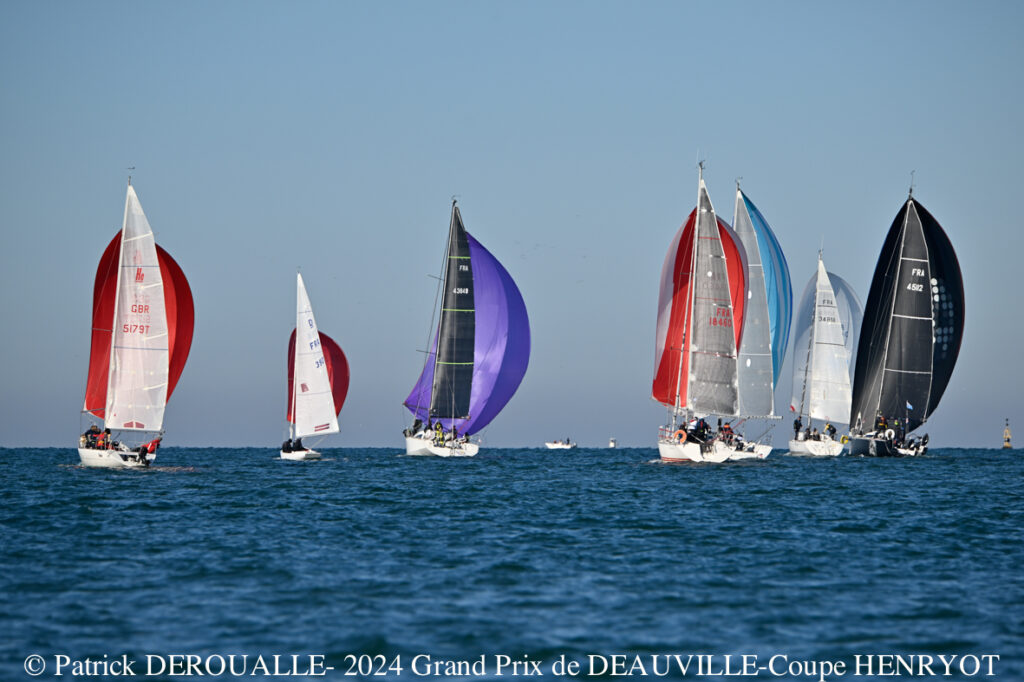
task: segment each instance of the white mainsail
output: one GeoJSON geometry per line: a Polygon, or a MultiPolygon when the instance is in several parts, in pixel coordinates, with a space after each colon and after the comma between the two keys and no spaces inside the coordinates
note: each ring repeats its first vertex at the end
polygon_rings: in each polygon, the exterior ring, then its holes
{"type": "Polygon", "coordinates": [[[809,380],[810,402],[809,414],[811,418],[841,422],[845,422],[850,411],[852,393],[849,372],[850,356],[846,346],[835,295],[822,261],[819,256],[817,273],[812,355],[809,380]]]}
{"type": "Polygon", "coordinates": [[[118,267],[117,286],[105,413],[105,426],[113,430],[162,431],[169,376],[169,341],[163,285],[154,236],[133,187],[128,185],[118,267]]]}
{"type": "Polygon", "coordinates": [[[863,314],[861,304],[851,286],[840,277],[827,271],[819,254],[817,272],[810,279],[804,291],[795,319],[795,335],[793,349],[794,364],[791,409],[796,413],[837,423],[847,423],[852,392],[852,364],[856,354],[863,314]]]}
{"type": "Polygon", "coordinates": [[[293,408],[294,438],[301,438],[312,435],[322,435],[337,433],[339,429],[332,390],[320,337],[302,277],[300,272],[297,277],[296,341],[293,376],[293,408]]]}

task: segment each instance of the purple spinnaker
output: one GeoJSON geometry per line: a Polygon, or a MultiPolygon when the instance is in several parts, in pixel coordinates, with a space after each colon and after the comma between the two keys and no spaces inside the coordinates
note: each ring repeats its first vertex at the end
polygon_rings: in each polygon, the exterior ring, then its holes
{"type": "MultiPolygon", "coordinates": [[[[467,232],[473,278],[475,318],[474,357],[469,419],[440,419],[444,429],[450,429],[454,420],[459,433],[466,435],[474,434],[486,427],[509,401],[522,381],[528,365],[530,345],[529,321],[523,299],[511,276],[492,254],[467,232]]],[[[422,374],[404,404],[418,418],[426,422],[428,418],[437,342],[436,333],[422,374]]]]}

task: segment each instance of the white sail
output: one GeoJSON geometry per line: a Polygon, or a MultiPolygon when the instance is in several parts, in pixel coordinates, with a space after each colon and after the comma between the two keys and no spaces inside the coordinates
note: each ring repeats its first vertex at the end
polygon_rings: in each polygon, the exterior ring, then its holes
{"type": "Polygon", "coordinates": [[[745,249],[748,262],[747,291],[744,311],[743,332],[740,345],[737,369],[739,392],[739,413],[746,416],[774,416],[774,386],[770,323],[765,280],[760,250],[755,232],[741,192],[737,187],[733,226],[745,249]]]}
{"type": "Polygon", "coordinates": [[[850,411],[852,393],[849,372],[850,356],[846,346],[835,295],[823,263],[819,256],[816,287],[815,311],[809,380],[810,406],[809,413],[811,418],[845,423],[850,411]]]}
{"type": "Polygon", "coordinates": [[[330,380],[318,330],[302,277],[297,274],[297,287],[296,341],[293,376],[293,407],[294,437],[300,438],[312,435],[322,435],[337,433],[339,429],[330,380]]]}
{"type": "Polygon", "coordinates": [[[105,427],[115,430],[162,431],[169,376],[169,342],[163,285],[154,236],[133,187],[129,185],[121,240],[105,416],[105,427]]]}
{"type": "MultiPolygon", "coordinates": [[[[794,342],[792,347],[794,370],[790,405],[793,412],[802,415],[808,414],[811,398],[811,367],[818,295],[818,273],[811,277],[803,293],[794,321],[794,342]]],[[[846,371],[852,385],[853,363],[856,354],[863,315],[860,302],[852,288],[845,280],[833,273],[826,272],[828,284],[833,294],[833,299],[842,332],[845,354],[849,359],[846,371]]],[[[845,424],[850,416],[830,414],[828,420],[845,424]]],[[[815,412],[814,418],[825,418],[815,412]]]]}

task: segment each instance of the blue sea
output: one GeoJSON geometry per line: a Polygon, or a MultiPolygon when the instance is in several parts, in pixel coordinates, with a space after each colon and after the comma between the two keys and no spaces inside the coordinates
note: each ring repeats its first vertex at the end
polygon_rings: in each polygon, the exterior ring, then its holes
{"type": "Polygon", "coordinates": [[[487,449],[470,459],[407,458],[395,448],[325,449],[323,462],[281,462],[275,449],[161,448],[155,467],[144,471],[83,469],[74,449],[3,449],[0,518],[0,681],[84,679],[93,661],[92,678],[115,679],[115,661],[136,661],[130,675],[141,680],[207,678],[233,656],[237,666],[214,679],[263,679],[278,672],[276,679],[575,679],[882,680],[890,667],[932,660],[931,675],[899,673],[899,679],[1024,680],[1024,451],[936,449],[919,459],[795,458],[776,450],[768,460],[720,465],[658,464],[656,449],[487,449]],[[843,674],[807,672],[826,663],[848,665],[843,674]],[[173,656],[192,656],[205,667],[183,668],[173,656]]]}

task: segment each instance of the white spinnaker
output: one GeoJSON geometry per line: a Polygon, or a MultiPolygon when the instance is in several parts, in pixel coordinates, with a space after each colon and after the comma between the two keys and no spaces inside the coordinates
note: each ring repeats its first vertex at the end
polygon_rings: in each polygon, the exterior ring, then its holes
{"type": "Polygon", "coordinates": [[[107,396],[105,426],[113,430],[161,431],[163,424],[169,377],[169,341],[163,285],[154,236],[133,187],[128,186],[120,250],[107,396]]]}
{"type": "Polygon", "coordinates": [[[293,377],[293,418],[295,426],[295,437],[300,438],[312,435],[324,435],[339,432],[333,396],[320,337],[302,277],[297,274],[297,287],[296,342],[293,377]]]}
{"type": "Polygon", "coordinates": [[[810,402],[809,414],[812,418],[845,423],[849,416],[852,397],[849,370],[850,357],[846,345],[835,294],[823,263],[819,257],[816,287],[816,298],[810,378],[809,386],[810,402]]]}

